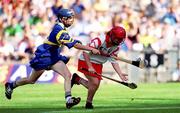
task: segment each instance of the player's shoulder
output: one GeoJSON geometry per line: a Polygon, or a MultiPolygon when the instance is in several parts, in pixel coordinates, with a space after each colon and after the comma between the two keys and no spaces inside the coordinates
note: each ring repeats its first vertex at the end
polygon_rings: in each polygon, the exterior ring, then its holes
{"type": "Polygon", "coordinates": [[[53,28],[53,30],[58,31],[63,31],[61,30],[66,31],[64,25],[61,23],[57,22],[57,24],[56,22],[53,28]]]}

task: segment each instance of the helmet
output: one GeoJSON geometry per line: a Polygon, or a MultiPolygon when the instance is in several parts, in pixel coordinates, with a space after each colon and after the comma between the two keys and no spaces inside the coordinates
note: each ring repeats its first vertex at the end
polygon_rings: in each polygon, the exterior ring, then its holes
{"type": "Polygon", "coordinates": [[[117,26],[113,27],[109,32],[109,35],[111,39],[112,42],[116,45],[118,45],[124,41],[126,37],[126,32],[124,28],[119,26],[117,26]]]}
{"type": "Polygon", "coordinates": [[[62,23],[63,23],[65,27],[69,27],[73,24],[74,20],[74,12],[72,10],[68,9],[63,9],[63,8],[59,10],[57,14],[58,20],[62,23]]]}
{"type": "Polygon", "coordinates": [[[60,18],[66,17],[66,18],[74,16],[74,12],[72,10],[68,9],[65,9],[63,8],[59,10],[57,14],[57,17],[60,18]]]}

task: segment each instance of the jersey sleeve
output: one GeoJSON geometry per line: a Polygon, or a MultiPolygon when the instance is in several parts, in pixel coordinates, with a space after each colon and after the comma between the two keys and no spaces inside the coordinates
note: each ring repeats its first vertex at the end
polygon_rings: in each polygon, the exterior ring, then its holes
{"type": "Polygon", "coordinates": [[[117,63],[117,61],[113,58],[109,57],[108,60],[109,62],[113,63],[117,63]]]}
{"type": "Polygon", "coordinates": [[[98,48],[99,48],[101,44],[101,40],[97,37],[93,39],[92,39],[89,44],[89,47],[98,48]]]}
{"type": "Polygon", "coordinates": [[[82,43],[78,40],[76,40],[72,39],[72,36],[71,38],[66,30],[61,30],[56,36],[56,38],[57,42],[61,45],[65,45],[66,46],[70,49],[71,48],[77,43],[82,43]]]}

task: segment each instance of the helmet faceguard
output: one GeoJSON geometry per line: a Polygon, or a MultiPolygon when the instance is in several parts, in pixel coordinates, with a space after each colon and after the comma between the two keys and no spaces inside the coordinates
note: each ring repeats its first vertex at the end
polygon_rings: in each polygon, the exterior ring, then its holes
{"type": "Polygon", "coordinates": [[[126,37],[126,32],[124,28],[123,27],[115,26],[117,27],[113,27],[109,32],[110,39],[111,41],[114,45],[118,45],[124,42],[124,41],[126,37]]]}

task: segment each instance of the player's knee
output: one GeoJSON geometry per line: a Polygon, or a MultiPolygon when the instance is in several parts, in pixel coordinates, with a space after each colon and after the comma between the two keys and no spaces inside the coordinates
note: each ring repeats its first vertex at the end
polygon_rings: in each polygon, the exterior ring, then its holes
{"type": "Polygon", "coordinates": [[[89,85],[92,87],[97,88],[99,87],[100,81],[97,79],[99,78],[91,77],[87,80],[89,81],[89,85]]]}
{"type": "Polygon", "coordinates": [[[94,87],[92,88],[97,89],[99,87],[99,83],[95,81],[94,81],[92,82],[91,83],[91,87],[94,87]]]}
{"type": "Polygon", "coordinates": [[[71,80],[71,76],[73,76],[69,73],[70,74],[66,74],[64,77],[65,80],[71,80]]]}

